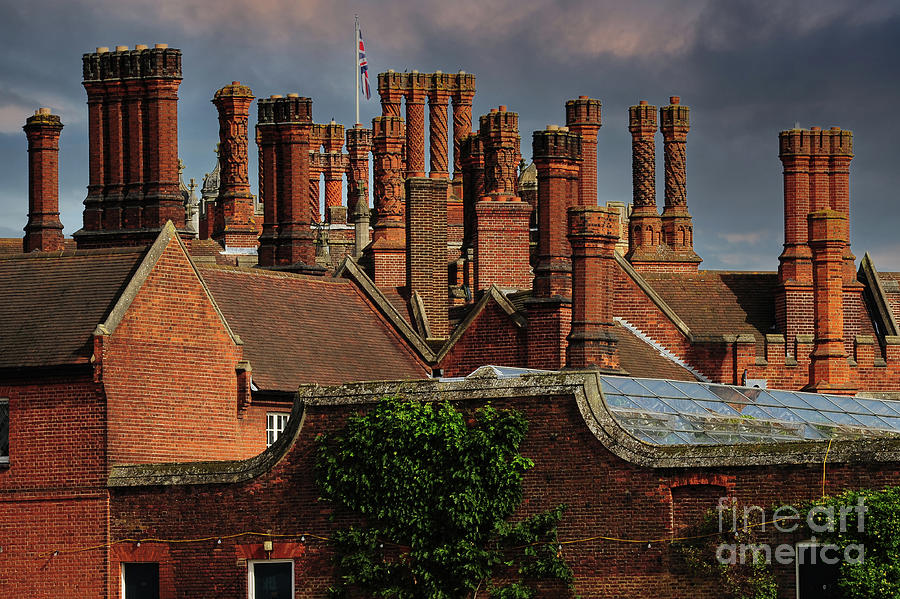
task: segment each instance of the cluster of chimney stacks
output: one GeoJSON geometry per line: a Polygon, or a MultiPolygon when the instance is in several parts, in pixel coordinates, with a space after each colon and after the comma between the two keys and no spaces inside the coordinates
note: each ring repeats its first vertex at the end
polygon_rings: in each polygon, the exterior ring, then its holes
{"type": "MultiPolygon", "coordinates": [[[[448,264],[457,261],[464,285],[476,293],[494,286],[504,289],[533,289],[527,304],[529,363],[537,367],[590,366],[617,369],[611,300],[614,254],[619,238],[619,214],[597,206],[597,134],[601,126],[601,101],[583,96],[566,103],[566,127],[550,126],[533,134],[532,150],[537,176],[537,250],[530,256],[529,231],[533,207],[520,196],[517,171],[521,158],[518,115],[502,106],[479,118],[477,131],[472,132],[473,75],[390,71],[379,75],[382,115],[374,118],[370,129],[312,122],[312,101],[295,93],[258,100],[259,187],[264,207],[262,223],[255,221],[248,172],[248,122],[252,91],[237,81],[217,91],[212,101],[219,113],[221,171],[218,200],[211,208],[209,232],[230,253],[257,253],[260,266],[286,268],[316,264],[319,176],[325,176],[325,220],[355,223],[354,255],[364,261],[379,287],[405,287],[413,304],[421,311],[428,337],[448,336],[448,264]],[[461,197],[463,220],[461,256],[448,252],[448,198],[461,197]],[[429,171],[425,169],[425,101],[429,109],[429,171]],[[370,151],[374,169],[373,214],[368,205],[370,151]],[[340,205],[343,176],[347,181],[347,205],[340,205]]],[[[83,57],[84,86],[88,96],[90,175],[82,228],[73,235],[79,248],[147,244],[170,219],[185,238],[190,236],[178,184],[177,131],[177,92],[181,79],[181,51],[161,45],[102,48],[83,57]]],[[[845,295],[860,292],[849,242],[849,164],[853,157],[851,131],[813,128],[782,131],[779,154],[784,166],[785,244],[780,260],[777,323],[790,348],[801,335],[814,337],[809,389],[849,392],[843,308],[845,295]]],[[[629,109],[629,129],[632,134],[634,198],[628,225],[628,259],[639,269],[695,270],[701,259],[694,253],[691,217],[687,209],[685,152],[690,110],[675,96],[659,110],[643,101],[629,109]],[[656,206],[655,161],[657,129],[664,139],[665,203],[661,215],[656,206]]],[[[62,123],[44,107],[26,121],[29,157],[29,211],[23,250],[54,251],[64,247],[58,207],[58,142],[62,123]]]]}

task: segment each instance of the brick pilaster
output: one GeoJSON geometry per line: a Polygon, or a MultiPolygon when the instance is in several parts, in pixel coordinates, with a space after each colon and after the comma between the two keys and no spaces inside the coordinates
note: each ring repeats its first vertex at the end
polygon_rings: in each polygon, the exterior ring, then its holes
{"type": "Polygon", "coordinates": [[[568,209],[568,237],[572,250],[572,304],[571,327],[567,340],[566,366],[573,368],[598,368],[619,370],[617,339],[613,331],[613,293],[615,265],[614,254],[618,236],[618,217],[615,213],[601,207],[574,207],[568,209]]]}
{"type": "Polygon", "coordinates": [[[23,250],[27,252],[38,251],[54,251],[63,249],[63,227],[59,218],[58,183],[58,168],[59,138],[63,126],[59,116],[51,114],[49,108],[40,108],[35,114],[27,119],[24,129],[28,142],[28,168],[29,192],[28,221],[24,228],[23,250]]]}
{"type": "Polygon", "coordinates": [[[577,99],[566,101],[566,124],[571,132],[582,136],[582,158],[578,181],[578,206],[597,206],[597,135],[602,124],[601,119],[601,100],[592,99],[587,96],[581,96],[577,99]]]}

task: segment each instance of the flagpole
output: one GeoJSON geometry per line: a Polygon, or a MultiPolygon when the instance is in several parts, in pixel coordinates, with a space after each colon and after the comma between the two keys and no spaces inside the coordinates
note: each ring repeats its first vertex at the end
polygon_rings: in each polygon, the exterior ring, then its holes
{"type": "Polygon", "coordinates": [[[355,15],[355,39],[354,46],[355,66],[354,70],[355,76],[355,95],[356,117],[356,125],[360,124],[359,113],[360,77],[359,54],[359,30],[358,15],[355,15]]]}

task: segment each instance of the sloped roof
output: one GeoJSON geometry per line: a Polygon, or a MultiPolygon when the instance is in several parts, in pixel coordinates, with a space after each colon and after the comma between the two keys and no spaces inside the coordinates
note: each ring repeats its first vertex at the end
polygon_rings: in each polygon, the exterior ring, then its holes
{"type": "Polygon", "coordinates": [[[254,385],[263,390],[294,391],[300,383],[337,384],[349,381],[427,378],[427,369],[350,280],[314,277],[255,269],[200,264],[200,271],[225,318],[244,343],[244,357],[252,364],[254,385]]]}
{"type": "Polygon", "coordinates": [[[886,300],[895,322],[900,321],[900,273],[894,272],[878,272],[877,274],[886,300]]]}
{"type": "Polygon", "coordinates": [[[652,377],[686,381],[694,381],[698,380],[690,371],[660,354],[656,349],[637,337],[630,331],[621,325],[617,324],[614,331],[618,339],[618,348],[620,367],[632,376],[650,378],[652,377]]]}
{"type": "Polygon", "coordinates": [[[99,250],[85,250],[0,256],[0,368],[34,367],[86,363],[92,352],[92,335],[96,327],[105,320],[119,296],[135,272],[147,250],[143,248],[118,248],[99,250]]]}
{"type": "Polygon", "coordinates": [[[762,348],[766,334],[775,333],[775,303],[777,280],[777,273],[765,272],[702,271],[695,273],[669,273],[641,272],[641,276],[683,321],[694,335],[752,334],[756,338],[758,349],[762,348]]]}

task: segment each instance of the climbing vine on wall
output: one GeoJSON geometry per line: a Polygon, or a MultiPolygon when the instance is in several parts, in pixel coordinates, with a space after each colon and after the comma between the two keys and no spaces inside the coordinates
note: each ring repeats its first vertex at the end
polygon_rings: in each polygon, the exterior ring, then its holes
{"type": "Polygon", "coordinates": [[[535,582],[554,580],[564,588],[571,585],[572,573],[559,552],[557,529],[565,507],[561,506],[515,523],[506,522],[522,501],[522,476],[534,463],[517,451],[527,431],[527,422],[519,412],[486,406],[465,415],[448,403],[425,403],[386,397],[369,412],[350,417],[342,433],[319,437],[317,478],[323,498],[362,516],[360,523],[333,534],[338,580],[332,591],[333,596],[344,596],[351,591],[400,599],[525,598],[533,595],[535,582]]]}

